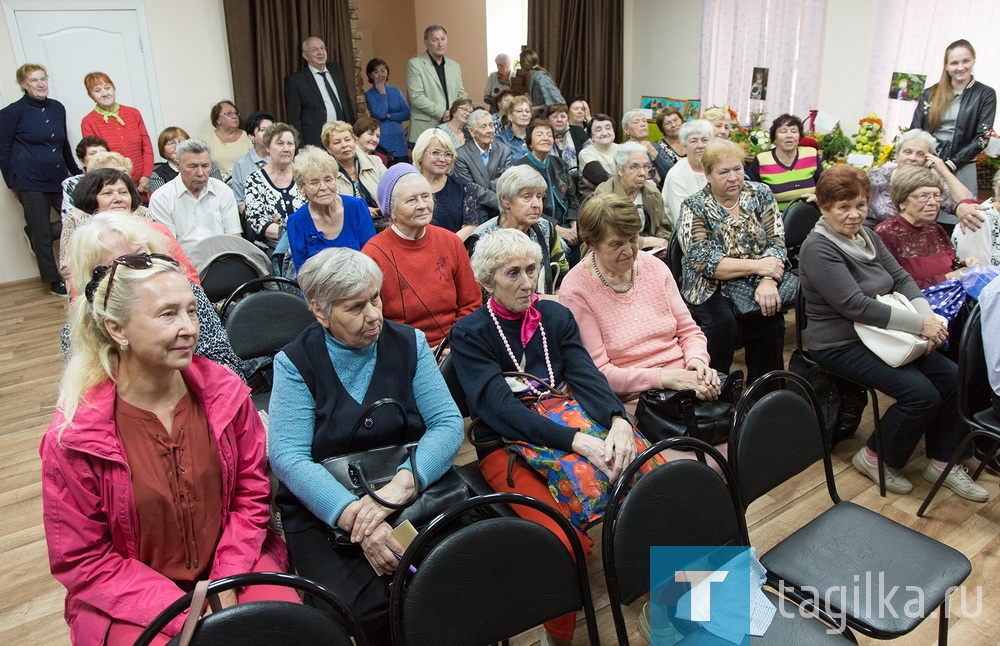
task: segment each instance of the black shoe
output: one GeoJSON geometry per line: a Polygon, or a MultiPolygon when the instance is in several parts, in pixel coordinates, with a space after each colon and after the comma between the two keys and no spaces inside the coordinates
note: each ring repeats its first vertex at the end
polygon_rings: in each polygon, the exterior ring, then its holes
{"type": "Polygon", "coordinates": [[[28,246],[30,252],[35,256],[35,251],[28,231],[28,227],[26,225],[23,229],[23,233],[28,246]]]}
{"type": "Polygon", "coordinates": [[[68,297],[67,289],[63,281],[55,281],[50,284],[50,292],[54,295],[62,297],[68,297]]]}

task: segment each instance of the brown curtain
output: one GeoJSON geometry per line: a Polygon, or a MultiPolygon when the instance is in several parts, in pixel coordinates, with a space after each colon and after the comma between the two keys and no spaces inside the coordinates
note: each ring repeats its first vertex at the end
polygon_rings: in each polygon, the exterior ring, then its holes
{"type": "Polygon", "coordinates": [[[587,100],[593,113],[604,112],[616,120],[622,115],[623,57],[623,0],[528,0],[528,47],[538,52],[542,66],[548,70],[566,99],[581,93],[587,100]]]}
{"type": "Polygon", "coordinates": [[[356,103],[355,66],[348,0],[298,0],[294,2],[283,0],[223,0],[234,91],[234,100],[244,115],[256,110],[272,111],[281,121],[285,118],[284,91],[284,78],[306,64],[301,56],[301,41],[310,36],[317,36],[326,43],[330,61],[339,63],[343,67],[352,102],[356,103]]]}

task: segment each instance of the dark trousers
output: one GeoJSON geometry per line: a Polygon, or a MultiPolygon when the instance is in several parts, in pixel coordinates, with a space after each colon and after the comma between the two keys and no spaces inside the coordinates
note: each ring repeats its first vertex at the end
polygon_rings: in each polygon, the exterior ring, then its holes
{"type": "Polygon", "coordinates": [[[334,550],[327,538],[326,531],[319,528],[311,528],[300,532],[286,533],[286,541],[291,561],[299,575],[326,586],[336,594],[353,610],[367,636],[369,643],[376,645],[391,643],[391,631],[388,617],[390,577],[378,577],[359,546],[354,546],[341,550],[334,550]]]}
{"type": "MultiPolygon", "coordinates": [[[[888,466],[899,469],[905,466],[921,437],[925,437],[927,457],[935,460],[948,461],[955,449],[968,432],[957,415],[957,365],[938,352],[933,352],[901,367],[892,368],[859,341],[836,347],[810,351],[810,355],[825,369],[833,373],[870,386],[894,398],[896,402],[882,416],[883,453],[881,457],[888,466]]],[[[877,451],[874,434],[868,438],[867,446],[873,452],[877,451]]]]}
{"type": "Polygon", "coordinates": [[[781,313],[768,317],[756,314],[740,318],[729,300],[717,290],[710,298],[700,305],[688,305],[690,312],[706,337],[711,367],[723,373],[729,373],[734,353],[742,337],[747,367],[747,384],[752,384],[754,380],[770,371],[784,369],[783,355],[785,323],[781,313]]]}
{"type": "Polygon", "coordinates": [[[47,283],[53,283],[61,280],[53,249],[54,242],[59,238],[61,231],[61,221],[52,222],[51,217],[52,209],[59,215],[62,202],[62,194],[30,191],[20,191],[19,196],[23,209],[29,237],[35,256],[41,280],[47,283]]]}

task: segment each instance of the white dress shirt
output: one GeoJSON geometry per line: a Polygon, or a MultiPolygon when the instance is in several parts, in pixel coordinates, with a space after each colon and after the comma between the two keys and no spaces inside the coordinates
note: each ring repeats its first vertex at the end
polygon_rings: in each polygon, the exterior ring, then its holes
{"type": "Polygon", "coordinates": [[[333,102],[330,97],[326,85],[320,75],[325,76],[333,90],[333,91],[342,106],[344,103],[340,96],[332,75],[327,68],[322,71],[308,64],[314,81],[317,85],[323,98],[327,113],[327,121],[334,121],[343,119],[342,115],[338,115],[333,102]]]}
{"type": "Polygon", "coordinates": [[[155,219],[168,227],[185,251],[192,245],[211,236],[231,234],[240,235],[242,231],[236,201],[232,191],[224,182],[210,177],[208,184],[196,198],[183,183],[182,176],[173,179],[151,195],[149,209],[155,219]]]}

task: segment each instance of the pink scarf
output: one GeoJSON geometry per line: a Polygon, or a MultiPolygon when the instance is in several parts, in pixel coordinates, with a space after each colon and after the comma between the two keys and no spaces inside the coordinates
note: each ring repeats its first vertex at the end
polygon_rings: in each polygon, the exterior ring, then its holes
{"type": "Polygon", "coordinates": [[[534,305],[539,299],[538,294],[532,296],[531,303],[526,311],[522,313],[516,313],[509,310],[503,306],[495,299],[491,297],[489,302],[492,310],[500,317],[506,320],[522,320],[521,333],[521,344],[525,348],[539,326],[541,319],[541,314],[534,305]]]}

